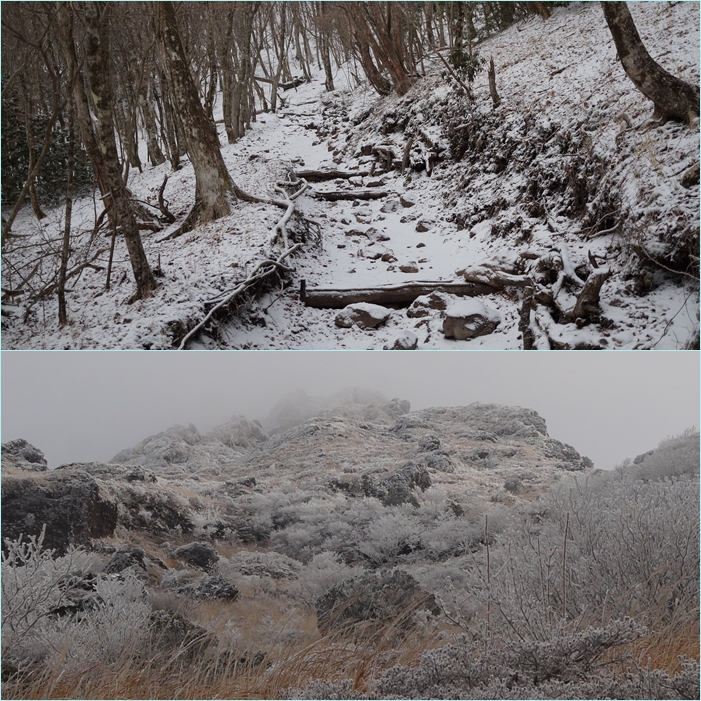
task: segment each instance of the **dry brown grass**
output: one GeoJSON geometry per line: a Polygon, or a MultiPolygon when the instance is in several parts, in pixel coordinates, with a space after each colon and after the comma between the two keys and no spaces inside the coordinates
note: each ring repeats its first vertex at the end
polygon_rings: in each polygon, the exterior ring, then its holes
{"type": "MultiPolygon", "coordinates": [[[[265,699],[284,698],[285,690],[300,687],[315,679],[338,680],[351,678],[356,689],[363,691],[371,678],[395,664],[413,664],[423,651],[438,644],[435,634],[406,636],[398,643],[394,626],[389,624],[381,635],[358,636],[356,631],[350,629],[323,637],[310,630],[308,636],[292,643],[279,642],[270,648],[264,661],[257,663],[253,655],[210,655],[189,663],[182,651],[176,651],[166,659],[160,652],[145,660],[123,659],[109,666],[93,668],[75,676],[65,675],[58,664],[23,684],[4,685],[3,698],[134,699],[190,699],[194,698],[265,699]]],[[[212,607],[203,607],[198,613],[205,616],[217,614],[212,607]]]]}
{"type": "Polygon", "coordinates": [[[680,656],[700,661],[699,649],[700,637],[698,611],[695,611],[695,621],[693,612],[686,622],[681,625],[667,628],[638,643],[631,652],[644,664],[648,664],[653,669],[661,669],[672,675],[681,671],[680,656]]]}

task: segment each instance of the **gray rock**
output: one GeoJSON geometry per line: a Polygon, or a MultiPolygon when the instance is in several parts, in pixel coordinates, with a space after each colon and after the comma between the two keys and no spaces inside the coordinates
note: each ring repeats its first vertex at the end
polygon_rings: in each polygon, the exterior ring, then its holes
{"type": "Polygon", "coordinates": [[[443,325],[443,332],[446,338],[454,338],[458,340],[466,340],[492,333],[501,321],[501,315],[475,298],[465,298],[452,302],[446,309],[446,315],[443,325]]]}
{"type": "Polygon", "coordinates": [[[385,350],[415,350],[418,346],[418,338],[416,334],[410,331],[406,331],[395,339],[392,345],[386,345],[382,348],[385,350]]]}
{"type": "Polygon", "coordinates": [[[177,649],[179,650],[179,656],[188,659],[195,659],[204,653],[214,639],[206,629],[193,623],[174,611],[167,610],[155,610],[149,616],[149,622],[152,640],[154,644],[165,652],[177,649]]]}
{"type": "Polygon", "coordinates": [[[396,199],[392,199],[385,202],[381,208],[381,213],[393,213],[400,210],[402,206],[401,201],[396,199]]]}
{"type": "Polygon", "coordinates": [[[17,439],[2,444],[2,460],[3,468],[11,467],[15,469],[34,472],[45,471],[49,468],[43,453],[23,439],[17,439]]]}
{"type": "Polygon", "coordinates": [[[399,416],[410,413],[411,408],[410,401],[397,398],[393,398],[384,408],[387,413],[392,416],[399,416]]]}
{"type": "Polygon", "coordinates": [[[455,468],[450,458],[441,452],[429,453],[424,459],[424,462],[427,468],[446,473],[455,473],[455,468]]]}
{"type": "Polygon", "coordinates": [[[435,224],[434,220],[424,219],[420,219],[417,223],[415,229],[418,232],[426,232],[433,228],[435,224]]]}
{"type": "Polygon", "coordinates": [[[219,556],[215,549],[210,545],[205,543],[194,542],[189,544],[181,546],[174,551],[174,556],[192,566],[205,571],[210,571],[215,564],[219,561],[219,556]]]}
{"type": "Polygon", "coordinates": [[[40,535],[42,528],[46,526],[44,546],[55,550],[59,554],[64,554],[70,545],[89,545],[92,538],[111,537],[117,524],[118,516],[117,504],[104,494],[95,480],[83,471],[48,472],[23,476],[4,475],[2,481],[2,539],[16,539],[22,534],[26,537],[40,535]]]}
{"type": "Polygon", "coordinates": [[[438,615],[440,611],[433,596],[422,590],[415,579],[402,570],[395,570],[351,578],[332,588],[315,601],[319,631],[325,634],[333,629],[346,628],[357,623],[365,623],[376,624],[379,630],[395,624],[398,630],[411,630],[415,624],[415,616],[407,616],[407,612],[419,608],[430,611],[434,615],[438,615]]]}
{"type": "Polygon", "coordinates": [[[411,318],[420,318],[429,316],[432,310],[437,310],[444,311],[447,306],[456,298],[441,292],[433,292],[428,295],[420,296],[414,300],[407,310],[407,316],[411,318]]]}
{"type": "Polygon", "coordinates": [[[145,557],[145,553],[143,549],[139,547],[126,545],[121,547],[112,555],[105,568],[105,573],[118,573],[130,567],[135,567],[146,570],[145,557]]]}
{"type": "Polygon", "coordinates": [[[340,328],[350,328],[355,325],[362,329],[371,328],[375,328],[386,322],[391,315],[391,310],[378,305],[360,302],[346,306],[343,310],[336,315],[335,320],[336,326],[340,328]]]}
{"type": "Polygon", "coordinates": [[[429,452],[438,450],[441,447],[440,440],[437,436],[428,434],[420,437],[418,445],[420,452],[429,452]]]}
{"type": "Polygon", "coordinates": [[[119,465],[110,463],[91,462],[89,463],[70,463],[61,465],[56,468],[58,470],[81,470],[92,476],[101,480],[108,480],[130,482],[156,483],[157,479],[153,472],[140,466],[119,465]]]}
{"type": "Polygon", "coordinates": [[[398,269],[402,272],[412,274],[420,272],[418,266],[414,263],[410,263],[408,264],[400,265],[398,269]]]}
{"type": "Polygon", "coordinates": [[[419,506],[412,490],[417,487],[423,491],[431,486],[431,478],[425,466],[416,464],[410,461],[397,470],[392,471],[387,475],[378,480],[374,475],[375,471],[368,471],[361,476],[359,484],[363,495],[367,497],[373,497],[378,499],[386,506],[395,506],[406,503],[419,506]]]}
{"type": "Polygon", "coordinates": [[[399,199],[400,202],[402,206],[407,208],[410,207],[414,206],[415,204],[414,200],[410,197],[406,195],[402,194],[399,199]]]}
{"type": "Polygon", "coordinates": [[[547,457],[563,461],[557,465],[561,469],[568,471],[579,471],[594,465],[588,458],[584,458],[571,446],[551,438],[545,439],[544,452],[547,457]]]}
{"type": "Polygon", "coordinates": [[[239,590],[233,585],[227,581],[219,577],[211,576],[205,576],[193,593],[195,598],[204,599],[219,599],[229,601],[233,601],[237,599],[239,595],[239,590]]]}

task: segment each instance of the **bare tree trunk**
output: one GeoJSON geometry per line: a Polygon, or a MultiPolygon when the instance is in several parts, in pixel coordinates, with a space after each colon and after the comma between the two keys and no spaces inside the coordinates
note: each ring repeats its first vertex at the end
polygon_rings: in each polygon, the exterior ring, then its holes
{"type": "Polygon", "coordinates": [[[528,3],[534,8],[535,13],[539,14],[543,20],[547,20],[551,15],[550,11],[547,7],[544,2],[532,2],[528,3]]]}
{"type": "Polygon", "coordinates": [[[430,47],[434,47],[435,42],[434,38],[433,29],[432,22],[433,24],[433,2],[425,2],[424,5],[425,18],[426,32],[428,43],[430,47]]]}
{"type": "Polygon", "coordinates": [[[186,223],[188,228],[178,232],[183,233],[199,223],[204,223],[228,215],[230,211],[230,199],[235,196],[233,182],[222,158],[218,137],[200,101],[197,89],[192,77],[177,27],[173,2],[153,2],[157,40],[161,59],[167,78],[172,98],[181,116],[181,125],[196,178],[195,207],[191,216],[186,223]]]}
{"type": "Polygon", "coordinates": [[[653,102],[655,106],[654,117],[666,121],[672,119],[688,121],[699,115],[699,107],[700,91],[698,86],[693,86],[669,73],[653,60],[647,51],[639,35],[629,10],[625,2],[601,2],[605,18],[611,32],[619,57],[626,73],[638,90],[653,102]]]}
{"type": "Polygon", "coordinates": [[[106,206],[110,203],[109,214],[115,227],[124,236],[137,288],[134,300],[149,296],[157,285],[146,258],[129,195],[123,180],[116,146],[112,105],[112,92],[110,78],[109,22],[110,4],[88,3],[85,15],[86,36],[85,47],[86,66],[95,109],[97,132],[100,143],[100,150],[103,157],[104,183],[107,189],[103,193],[106,206]]]}
{"type": "MultiPolygon", "coordinates": [[[[332,92],[335,89],[329,49],[329,31],[322,19],[319,29],[319,34],[321,55],[323,63],[325,75],[325,87],[328,92],[332,92]]],[[[325,2],[318,2],[317,5],[319,13],[319,17],[323,18],[326,14],[325,2]]]]}
{"type": "Polygon", "coordinates": [[[461,51],[463,47],[464,19],[465,19],[465,7],[463,2],[454,2],[452,5],[455,11],[455,19],[453,43],[453,49],[457,51],[461,51]]]}
{"type": "MultiPolygon", "coordinates": [[[[24,99],[25,123],[25,130],[29,155],[29,162],[28,175],[33,172],[36,164],[36,150],[31,122],[31,118],[35,113],[32,102],[29,97],[24,77],[20,77],[19,81],[22,91],[24,99]]],[[[42,211],[36,189],[36,180],[32,177],[29,187],[29,194],[33,210],[38,220],[45,218],[46,214],[42,211]]]]}
{"type": "Polygon", "coordinates": [[[139,93],[138,99],[140,109],[144,124],[147,140],[148,156],[152,166],[156,166],[165,162],[165,157],[158,143],[156,125],[152,107],[148,99],[148,92],[147,85],[143,84],[139,93]]]}
{"type": "Polygon", "coordinates": [[[159,80],[161,88],[162,128],[165,135],[165,141],[169,155],[169,160],[174,171],[181,169],[180,158],[181,152],[175,113],[174,112],[168,83],[164,72],[160,72],[159,76],[159,80]]]}
{"type": "Polygon", "coordinates": [[[281,9],[280,30],[278,66],[275,74],[273,78],[271,93],[271,111],[275,113],[277,105],[278,89],[285,59],[286,23],[286,3],[283,2],[279,4],[281,9]]]}
{"type": "Polygon", "coordinates": [[[70,237],[73,197],[74,153],[74,125],[72,101],[69,100],[69,117],[68,121],[69,137],[67,159],[67,179],[65,213],[64,229],[57,287],[58,305],[58,317],[59,325],[63,326],[68,322],[65,293],[65,287],[70,245],[70,237]]]}

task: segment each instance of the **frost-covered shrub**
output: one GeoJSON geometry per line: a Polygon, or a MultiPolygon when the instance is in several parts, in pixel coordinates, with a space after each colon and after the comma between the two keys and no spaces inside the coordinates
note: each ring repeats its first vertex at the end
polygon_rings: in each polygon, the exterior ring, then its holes
{"type": "Polygon", "coordinates": [[[220,570],[226,573],[236,573],[240,575],[266,577],[274,579],[295,579],[302,564],[293,559],[276,552],[255,552],[241,551],[230,558],[228,565],[222,565],[220,570]]]}
{"type": "Polygon", "coordinates": [[[336,553],[328,552],[323,552],[314,556],[311,561],[301,569],[298,577],[288,589],[288,593],[295,598],[310,606],[314,605],[315,601],[333,587],[338,585],[344,581],[363,573],[363,567],[351,567],[342,562],[336,553]]]}
{"type": "Polygon", "coordinates": [[[421,589],[415,579],[401,569],[379,572],[352,578],[332,587],[315,602],[319,629],[323,632],[335,629],[346,628],[357,623],[366,622],[383,627],[391,626],[410,630],[414,625],[414,612],[426,609],[437,615],[439,610],[433,597],[421,589]]]}
{"type": "Polygon", "coordinates": [[[93,556],[81,550],[72,550],[62,557],[53,560],[51,551],[42,549],[42,538],[6,543],[7,550],[2,563],[2,656],[20,666],[38,662],[50,665],[59,663],[66,672],[76,672],[98,664],[109,664],[134,652],[147,632],[149,608],[145,600],[144,585],[131,574],[107,575],[90,573],[99,568],[93,556]],[[82,591],[83,602],[76,602],[76,587],[89,583],[88,591],[82,591]]]}
{"type": "Polygon", "coordinates": [[[14,541],[5,540],[5,550],[2,555],[2,644],[3,656],[7,651],[20,649],[40,625],[57,610],[71,601],[69,588],[58,586],[71,577],[80,577],[97,568],[95,558],[82,550],[70,548],[66,555],[54,559],[52,550],[43,548],[44,529],[39,537],[21,538],[14,541]]]}
{"type": "Polygon", "coordinates": [[[624,472],[640,479],[656,480],[683,475],[699,475],[700,451],[699,432],[692,429],[679,436],[667,439],[661,442],[658,447],[643,459],[639,465],[629,466],[624,472]]]}
{"type": "MultiPolygon", "coordinates": [[[[311,682],[301,689],[287,691],[286,697],[297,699],[381,699],[385,698],[406,699],[434,698],[439,699],[671,699],[699,699],[699,664],[694,661],[685,661],[681,671],[673,676],[659,670],[638,669],[635,673],[620,674],[602,669],[584,679],[572,682],[555,679],[539,682],[529,676],[523,676],[511,671],[495,669],[492,677],[485,683],[477,683],[470,687],[460,686],[446,686],[432,687],[436,693],[432,694],[418,691],[402,677],[402,667],[392,672],[398,672],[395,678],[398,682],[391,692],[382,695],[376,684],[366,694],[354,690],[352,679],[333,682],[318,680],[311,682]]],[[[390,684],[391,678],[384,681],[384,688],[390,684]]]]}
{"type": "Polygon", "coordinates": [[[646,482],[612,473],[590,481],[574,480],[571,486],[564,486],[553,494],[548,504],[552,526],[546,547],[554,549],[567,527],[568,539],[567,574],[572,585],[568,597],[568,610],[573,616],[592,606],[607,611],[612,615],[632,614],[638,616],[651,611],[656,615],[664,611],[667,618],[677,610],[682,614],[699,606],[699,479],[685,477],[646,482]]]}
{"type": "MultiPolygon", "coordinates": [[[[567,694],[567,698],[603,698],[599,696],[581,695],[580,683],[586,688],[593,678],[598,680],[597,688],[602,689],[601,676],[616,657],[615,650],[632,642],[646,631],[630,619],[612,621],[607,626],[577,630],[570,626],[555,626],[549,641],[543,642],[527,638],[520,640],[483,640],[467,635],[458,636],[454,641],[440,648],[423,652],[418,666],[399,665],[385,671],[369,684],[369,693],[362,695],[352,692],[352,685],[344,681],[333,684],[315,682],[292,694],[293,698],[370,698],[375,699],[398,698],[406,699],[509,698],[545,698],[556,689],[555,698],[562,697],[562,690],[574,685],[581,696],[567,694]]],[[[693,690],[692,664],[684,676],[677,679],[675,689],[693,690]]],[[[607,678],[609,690],[615,688],[615,679],[612,675],[607,678]]],[[[623,676],[617,684],[624,687],[631,678],[623,676]]],[[[661,673],[659,680],[670,678],[661,673]]]]}

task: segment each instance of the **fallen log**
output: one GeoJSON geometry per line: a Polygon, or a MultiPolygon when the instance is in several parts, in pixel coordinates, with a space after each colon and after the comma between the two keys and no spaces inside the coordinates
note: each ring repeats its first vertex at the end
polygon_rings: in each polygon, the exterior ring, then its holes
{"type": "Polygon", "coordinates": [[[372,200],[384,198],[390,194],[388,191],[380,190],[359,190],[357,191],[330,191],[326,192],[320,191],[313,191],[314,196],[328,201],[351,200],[372,200]]]}
{"type": "Polygon", "coordinates": [[[319,182],[337,179],[348,179],[355,176],[367,176],[370,171],[351,171],[351,172],[336,170],[302,170],[300,171],[295,171],[294,174],[297,178],[301,178],[309,182],[319,182]]]}
{"type": "Polygon", "coordinates": [[[380,286],[369,288],[319,288],[307,289],[305,280],[300,280],[300,300],[308,307],[338,309],[354,303],[362,302],[385,305],[396,305],[405,306],[410,304],[419,297],[434,292],[442,292],[462,296],[477,296],[494,292],[494,288],[488,285],[468,282],[419,281],[395,285],[380,286]]]}

